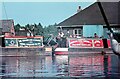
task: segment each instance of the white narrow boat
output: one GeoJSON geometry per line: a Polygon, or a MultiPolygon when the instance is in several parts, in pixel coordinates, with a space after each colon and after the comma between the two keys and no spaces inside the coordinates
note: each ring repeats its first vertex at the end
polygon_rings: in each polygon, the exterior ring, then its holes
{"type": "Polygon", "coordinates": [[[56,55],[68,55],[68,48],[56,48],[54,52],[55,52],[56,55]]]}

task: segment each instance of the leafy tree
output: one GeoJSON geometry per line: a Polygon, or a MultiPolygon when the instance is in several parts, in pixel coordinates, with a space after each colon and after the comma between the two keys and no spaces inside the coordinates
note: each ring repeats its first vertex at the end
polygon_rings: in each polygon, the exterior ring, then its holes
{"type": "Polygon", "coordinates": [[[30,31],[32,31],[32,25],[27,24],[26,26],[25,24],[26,29],[30,31]]]}
{"type": "Polygon", "coordinates": [[[32,29],[31,25],[27,24],[26,26],[25,24],[26,31],[27,31],[30,33],[30,37],[32,33],[32,29]]]}
{"type": "Polygon", "coordinates": [[[21,27],[20,24],[17,24],[14,26],[15,32],[19,31],[20,27],[21,27]]]}
{"type": "Polygon", "coordinates": [[[46,37],[52,34],[53,36],[57,36],[58,33],[57,30],[56,24],[57,26],[56,22],[54,25],[49,25],[48,27],[44,27],[44,36],[46,37]]]}
{"type": "MultiPolygon", "coordinates": [[[[42,27],[41,23],[35,24],[35,23],[31,25],[29,24],[25,25],[25,27],[26,31],[30,33],[30,37],[32,33],[35,37],[35,35],[39,35],[42,36],[47,37],[52,34],[53,36],[57,36],[57,33],[58,35],[56,24],[57,26],[56,22],[54,25],[45,26],[43,29],[43,25],[42,27]]],[[[20,24],[18,24],[14,26],[15,30],[15,32],[19,32],[20,28],[21,28],[20,24]]]]}
{"type": "Polygon", "coordinates": [[[40,22],[38,25],[35,25],[36,31],[36,35],[40,35],[43,36],[43,33],[44,31],[43,27],[40,22]]]}

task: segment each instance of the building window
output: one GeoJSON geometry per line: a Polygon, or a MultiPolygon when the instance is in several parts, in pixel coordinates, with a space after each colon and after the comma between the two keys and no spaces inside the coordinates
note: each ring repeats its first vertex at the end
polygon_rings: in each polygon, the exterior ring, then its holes
{"type": "Polygon", "coordinates": [[[73,33],[77,35],[79,33],[77,31],[79,30],[75,30],[75,33],[73,33]]]}
{"type": "Polygon", "coordinates": [[[82,30],[80,29],[74,29],[73,32],[74,35],[78,36],[82,36],[82,30]]]}
{"type": "Polygon", "coordinates": [[[78,34],[81,34],[81,30],[78,30],[78,34]]]}

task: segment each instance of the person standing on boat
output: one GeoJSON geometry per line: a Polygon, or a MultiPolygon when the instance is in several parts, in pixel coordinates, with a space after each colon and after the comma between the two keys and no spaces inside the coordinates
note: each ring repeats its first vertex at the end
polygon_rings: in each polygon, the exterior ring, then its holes
{"type": "Polygon", "coordinates": [[[61,47],[61,45],[63,34],[62,32],[59,32],[57,37],[56,38],[56,42],[58,43],[58,47],[61,47]]]}
{"type": "Polygon", "coordinates": [[[63,37],[64,35],[64,33],[62,32],[60,32],[60,37],[63,37]]]}
{"type": "Polygon", "coordinates": [[[98,38],[98,37],[97,33],[94,33],[94,38],[98,38]]]}
{"type": "Polygon", "coordinates": [[[56,38],[56,42],[58,43],[58,47],[60,47],[60,42],[61,38],[59,34],[56,38]]]}
{"type": "Polygon", "coordinates": [[[58,47],[65,47],[66,46],[66,42],[64,33],[62,32],[61,31],[58,35],[58,37],[56,37],[56,42],[58,43],[58,47]]]}
{"type": "Polygon", "coordinates": [[[66,37],[70,37],[70,33],[69,30],[67,30],[66,37]]]}

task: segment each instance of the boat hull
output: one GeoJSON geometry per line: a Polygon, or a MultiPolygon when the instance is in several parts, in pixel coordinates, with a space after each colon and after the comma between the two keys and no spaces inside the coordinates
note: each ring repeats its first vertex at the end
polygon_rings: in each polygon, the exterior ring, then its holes
{"type": "Polygon", "coordinates": [[[56,48],[54,52],[55,52],[56,55],[68,55],[68,48],[56,48]]]}

